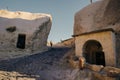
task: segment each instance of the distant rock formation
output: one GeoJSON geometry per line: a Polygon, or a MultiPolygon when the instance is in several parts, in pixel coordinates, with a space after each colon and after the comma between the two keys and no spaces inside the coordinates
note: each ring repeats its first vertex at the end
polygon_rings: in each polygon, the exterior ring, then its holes
{"type": "Polygon", "coordinates": [[[30,54],[43,51],[46,50],[47,40],[51,27],[52,22],[52,18],[51,15],[47,14],[36,13],[22,12],[21,11],[13,12],[5,10],[0,10],[0,54],[2,57],[0,57],[1,58],[4,56],[7,57],[19,56],[22,54],[24,55],[29,53],[30,54]],[[3,53],[5,54],[2,54],[3,53]]]}
{"type": "Polygon", "coordinates": [[[120,27],[120,13],[119,15],[120,11],[120,0],[101,0],[103,1],[98,1],[89,5],[81,10],[75,14],[74,32],[74,35],[80,34],[86,32],[94,31],[95,30],[108,28],[112,28],[117,32],[119,32],[120,30],[119,25],[120,27]]]}

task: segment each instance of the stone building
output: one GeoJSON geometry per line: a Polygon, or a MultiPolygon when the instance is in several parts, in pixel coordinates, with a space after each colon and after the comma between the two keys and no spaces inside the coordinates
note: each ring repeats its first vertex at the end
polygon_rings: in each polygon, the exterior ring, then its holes
{"type": "Polygon", "coordinates": [[[120,58],[119,60],[120,54],[120,26],[120,22],[119,18],[120,16],[119,12],[120,10],[120,6],[119,4],[120,0],[102,0],[91,4],[79,11],[75,14],[74,31],[73,37],[75,38],[75,51],[77,56],[83,56],[85,57],[87,62],[93,64],[108,66],[120,67],[120,58]]]}
{"type": "Polygon", "coordinates": [[[15,55],[19,55],[21,54],[25,55],[25,53],[34,53],[43,51],[47,49],[46,44],[47,44],[47,40],[51,27],[52,22],[50,21],[52,20],[51,15],[47,14],[34,13],[24,12],[19,12],[21,11],[16,12],[12,12],[5,10],[0,10],[0,52],[1,56],[4,55],[2,56],[7,56],[9,57],[12,56],[13,53],[15,53],[15,55]],[[10,55],[8,56],[8,54],[12,54],[10,55]]]}
{"type": "Polygon", "coordinates": [[[78,35],[74,35],[75,39],[75,41],[76,47],[75,45],[76,51],[76,55],[79,56],[84,56],[86,60],[86,62],[93,64],[108,66],[116,66],[116,47],[115,43],[116,43],[115,37],[115,33],[114,33],[113,29],[102,29],[104,30],[99,30],[90,32],[84,33],[78,35]]]}

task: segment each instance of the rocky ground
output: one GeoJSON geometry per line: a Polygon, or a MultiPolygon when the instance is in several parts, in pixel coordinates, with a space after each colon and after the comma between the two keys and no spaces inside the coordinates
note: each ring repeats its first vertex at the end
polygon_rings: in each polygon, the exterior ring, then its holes
{"type": "MultiPolygon", "coordinates": [[[[87,69],[81,70],[78,68],[73,68],[70,64],[68,60],[68,56],[71,56],[69,55],[74,54],[74,48],[72,47],[59,46],[50,47],[48,51],[42,53],[38,53],[33,55],[26,56],[18,58],[11,59],[7,60],[1,60],[0,63],[0,80],[116,80],[115,78],[109,77],[105,74],[110,71],[109,68],[110,67],[100,68],[100,67],[95,65],[86,66],[90,68],[91,69],[87,69]],[[103,70],[101,71],[100,69],[101,69],[103,70]]],[[[113,69],[112,67],[111,71],[113,69]]],[[[115,69],[114,71],[116,71],[115,69]]]]}
{"type": "Polygon", "coordinates": [[[21,74],[17,72],[12,72],[4,71],[0,71],[0,80],[35,80],[35,78],[33,77],[29,78],[29,76],[24,74],[21,74]]]}
{"type": "MultiPolygon", "coordinates": [[[[18,73],[22,75],[27,75],[27,79],[29,76],[29,78],[33,78],[33,76],[35,80],[67,80],[67,78],[70,80],[71,80],[73,79],[69,79],[72,78],[73,77],[69,75],[69,77],[71,78],[68,78],[68,73],[69,74],[70,74],[72,69],[70,68],[68,68],[67,64],[64,64],[64,61],[61,59],[63,59],[65,55],[70,53],[71,48],[67,47],[58,47],[54,48],[50,48],[48,51],[41,53],[36,54],[29,56],[27,56],[19,58],[7,60],[4,60],[0,61],[0,69],[1,71],[5,71],[9,72],[5,74],[9,74],[10,74],[10,71],[12,75],[12,72],[14,72],[18,73]]],[[[10,77],[9,75],[6,75],[6,77],[9,76],[8,78],[10,78],[10,79],[7,80],[13,80],[10,77]]],[[[3,77],[3,80],[5,80],[7,79],[3,77]]],[[[3,73],[4,76],[5,73],[3,73]]],[[[18,76],[17,74],[16,77],[18,76]]]]}

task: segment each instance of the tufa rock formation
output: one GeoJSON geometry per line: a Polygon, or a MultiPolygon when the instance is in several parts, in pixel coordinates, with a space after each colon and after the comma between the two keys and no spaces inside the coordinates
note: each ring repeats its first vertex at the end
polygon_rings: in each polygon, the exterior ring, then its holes
{"type": "Polygon", "coordinates": [[[19,12],[13,12],[5,10],[0,10],[0,55],[1,55],[0,59],[4,58],[12,58],[18,56],[29,55],[27,54],[34,53],[44,51],[48,48],[46,46],[47,42],[47,39],[51,28],[52,20],[51,15],[47,14],[33,13],[26,12],[22,12],[18,11],[19,12]],[[5,53],[7,54],[4,54],[5,53]]]}
{"type": "Polygon", "coordinates": [[[120,13],[119,15],[120,11],[120,0],[101,0],[103,1],[98,1],[89,5],[76,13],[75,16],[74,31],[74,35],[80,34],[85,32],[89,32],[102,29],[108,28],[112,28],[117,32],[119,32],[120,30],[119,26],[120,24],[120,13]]]}

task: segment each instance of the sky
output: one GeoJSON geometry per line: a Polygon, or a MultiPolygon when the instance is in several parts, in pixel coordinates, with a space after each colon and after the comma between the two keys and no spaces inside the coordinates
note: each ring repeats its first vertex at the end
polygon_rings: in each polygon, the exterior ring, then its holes
{"type": "MultiPolygon", "coordinates": [[[[60,42],[61,40],[70,39],[73,34],[74,18],[75,13],[77,12],[86,6],[90,4],[90,0],[0,0],[0,9],[7,9],[11,11],[22,11],[36,13],[44,13],[51,14],[52,18],[52,25],[50,33],[48,39],[48,41],[56,42],[60,42]]],[[[94,3],[97,0],[93,0],[94,3]]]]}

